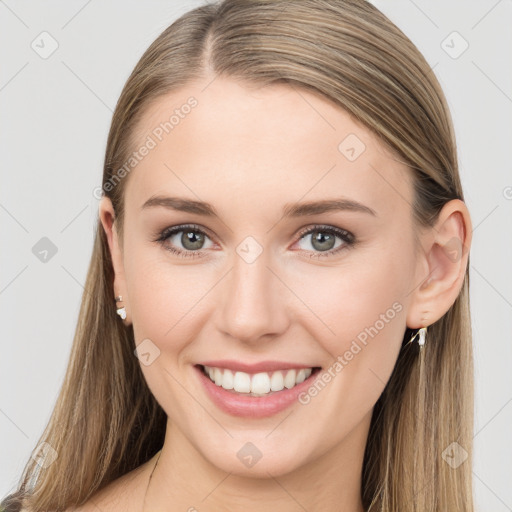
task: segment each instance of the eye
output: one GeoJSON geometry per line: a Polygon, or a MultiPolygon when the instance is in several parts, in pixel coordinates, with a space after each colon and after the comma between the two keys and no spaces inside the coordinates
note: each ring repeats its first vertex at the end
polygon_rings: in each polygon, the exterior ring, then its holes
{"type": "MultiPolygon", "coordinates": [[[[170,227],[163,230],[155,241],[159,243],[167,250],[181,257],[190,257],[194,258],[206,256],[203,250],[211,247],[213,245],[205,245],[205,241],[210,239],[207,233],[198,226],[190,224],[170,227]]],[[[345,249],[352,247],[355,243],[355,237],[350,232],[333,226],[316,225],[302,231],[299,235],[298,243],[303,241],[310,237],[309,246],[313,249],[307,248],[302,248],[301,252],[313,252],[309,257],[316,258],[327,257],[335,255],[345,249]],[[342,241],[336,245],[336,238],[342,241]]]]}
{"type": "MultiPolygon", "coordinates": [[[[331,226],[316,225],[301,232],[299,242],[309,239],[309,241],[306,245],[312,248],[312,250],[317,252],[310,255],[310,257],[316,258],[333,256],[345,249],[351,248],[355,243],[355,237],[349,232],[345,230],[331,226]],[[342,241],[336,245],[336,238],[342,241]]],[[[304,249],[309,252],[310,248],[304,249]]]]}
{"type": "Polygon", "coordinates": [[[201,251],[209,247],[204,246],[205,240],[209,238],[207,234],[196,225],[181,225],[168,228],[161,232],[155,241],[160,243],[163,247],[171,252],[176,254],[181,257],[201,257],[205,255],[201,251]]]}

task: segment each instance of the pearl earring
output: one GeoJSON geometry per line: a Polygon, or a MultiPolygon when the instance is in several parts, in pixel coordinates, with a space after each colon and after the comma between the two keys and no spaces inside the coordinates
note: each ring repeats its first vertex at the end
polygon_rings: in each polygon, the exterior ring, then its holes
{"type": "MultiPolygon", "coordinates": [[[[124,305],[116,310],[116,312],[121,318],[121,319],[125,320],[127,315],[126,316],[126,311],[124,305]]],[[[116,303],[122,301],[122,296],[120,295],[118,296],[116,296],[115,299],[116,303]]]]}

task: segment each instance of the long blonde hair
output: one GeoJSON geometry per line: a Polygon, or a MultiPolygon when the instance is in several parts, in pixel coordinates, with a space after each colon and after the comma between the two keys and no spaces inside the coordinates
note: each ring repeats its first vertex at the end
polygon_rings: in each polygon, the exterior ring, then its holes
{"type": "MultiPolygon", "coordinates": [[[[257,86],[284,83],[314,91],[335,102],[371,130],[411,170],[414,186],[414,219],[417,229],[433,226],[443,205],[451,199],[464,199],[459,176],[453,127],[447,104],[437,78],[415,45],[379,10],[364,0],[226,0],[191,10],[168,27],[145,52],[125,84],[113,116],[106,150],[102,186],[115,207],[117,228],[122,232],[125,181],[117,173],[132,151],[138,121],[151,101],[210,73],[240,79],[257,86]]],[[[29,458],[17,490],[3,504],[22,504],[33,512],[58,511],[84,503],[93,493],[150,459],[163,445],[167,417],[148,388],[134,353],[133,327],[125,327],[116,315],[113,294],[113,269],[107,240],[99,220],[68,369],[51,417],[38,443],[47,443],[59,456],[47,467],[29,458]]],[[[473,511],[472,478],[473,387],[472,341],[470,323],[468,266],[459,296],[444,316],[429,327],[427,348],[420,354],[411,344],[401,351],[389,381],[375,406],[364,458],[361,494],[366,511],[473,511]],[[443,451],[455,442],[467,453],[467,460],[454,470],[443,458],[443,451]]],[[[414,333],[407,328],[404,343],[414,333]]]]}

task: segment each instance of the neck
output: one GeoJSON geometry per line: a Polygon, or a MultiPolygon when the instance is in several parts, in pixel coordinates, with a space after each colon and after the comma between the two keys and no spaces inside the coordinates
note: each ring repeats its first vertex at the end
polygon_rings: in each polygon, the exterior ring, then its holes
{"type": "Polygon", "coordinates": [[[149,486],[145,501],[147,510],[205,512],[220,510],[254,512],[268,509],[283,512],[295,512],[301,509],[311,512],[364,512],[361,500],[361,478],[363,458],[372,411],[337,445],[315,459],[285,474],[273,475],[271,470],[267,472],[269,478],[253,478],[222,470],[203,456],[169,419],[167,425],[165,441],[149,486]]]}

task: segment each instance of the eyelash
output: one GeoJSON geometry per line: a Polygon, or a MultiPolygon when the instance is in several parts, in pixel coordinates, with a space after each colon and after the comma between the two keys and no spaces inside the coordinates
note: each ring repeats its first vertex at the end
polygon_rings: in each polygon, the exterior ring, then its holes
{"type": "MultiPolygon", "coordinates": [[[[306,235],[316,232],[326,233],[337,236],[343,240],[344,244],[334,249],[327,251],[319,251],[309,256],[312,258],[321,258],[334,256],[344,250],[352,248],[355,243],[355,237],[350,232],[333,226],[319,225],[306,228],[299,233],[298,240],[302,239],[306,235]]],[[[177,249],[164,243],[174,234],[184,231],[199,233],[210,238],[208,234],[198,226],[193,224],[187,224],[164,229],[154,241],[161,244],[167,250],[183,258],[191,257],[192,258],[203,257],[201,250],[195,251],[177,249]]],[[[310,252],[302,250],[298,252],[310,252]]]]}

